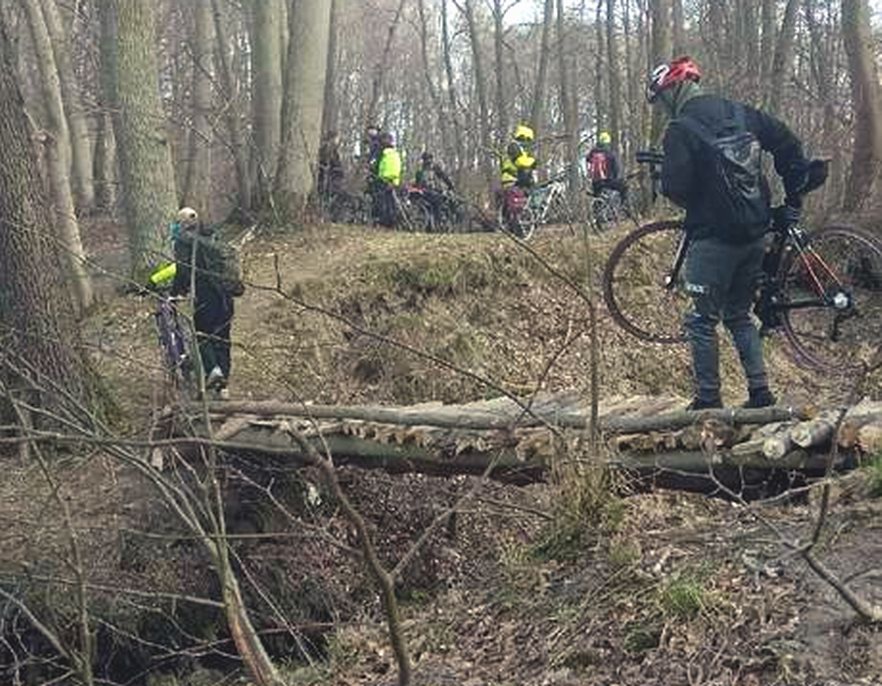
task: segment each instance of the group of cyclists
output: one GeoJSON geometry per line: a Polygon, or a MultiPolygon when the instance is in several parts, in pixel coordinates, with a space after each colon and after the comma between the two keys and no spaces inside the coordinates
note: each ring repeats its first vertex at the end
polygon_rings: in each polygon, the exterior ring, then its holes
{"type": "MultiPolygon", "coordinates": [[[[463,204],[449,175],[429,150],[422,152],[413,181],[405,184],[402,177],[402,158],[392,133],[370,125],[366,130],[364,148],[365,191],[368,201],[365,213],[348,212],[349,218],[394,227],[407,220],[407,206],[419,205],[421,222],[428,228],[455,223],[464,216],[463,204]]],[[[536,186],[537,159],[534,152],[535,132],[529,124],[521,123],[514,128],[511,140],[499,158],[499,190],[495,198],[503,228],[514,228],[531,192],[536,186]]],[[[339,150],[340,138],[336,131],[325,134],[319,152],[317,190],[321,207],[333,219],[341,219],[341,206],[350,211],[354,204],[344,189],[344,168],[339,150]]],[[[597,137],[597,143],[586,155],[584,162],[591,193],[598,198],[606,194],[615,194],[623,204],[627,197],[627,189],[618,157],[612,148],[612,136],[603,130],[597,137]]]]}
{"type": "MultiPolygon", "coordinates": [[[[717,327],[722,323],[730,331],[746,376],[749,397],[744,406],[756,408],[776,403],[769,386],[759,333],[750,316],[756,286],[763,273],[764,235],[770,224],[770,195],[760,162],[762,150],[771,153],[787,196],[782,208],[791,224],[798,222],[803,195],[810,189],[808,161],[799,140],[783,122],[755,108],[702,92],[700,69],[690,57],[679,57],[654,69],[647,83],[647,100],[670,118],[659,157],[661,193],[685,211],[684,227],[688,243],[684,266],[686,290],[694,304],[684,323],[692,351],[695,393],[690,410],[721,407],[717,327]]],[[[196,257],[207,261],[196,266],[196,325],[207,378],[223,390],[229,375],[229,322],[232,317],[232,298],[242,293],[239,278],[217,279],[223,265],[208,265],[217,251],[213,238],[192,209],[184,208],[179,216],[180,235],[175,242],[176,263],[183,264],[196,257]]],[[[401,209],[402,159],[392,133],[370,126],[366,132],[366,183],[372,219],[385,226],[395,226],[401,209]]],[[[521,212],[536,187],[535,131],[523,122],[516,127],[500,161],[499,211],[506,222],[521,212]]],[[[600,133],[584,161],[593,194],[614,193],[624,197],[628,193],[609,133],[600,133]]],[[[440,213],[455,187],[429,150],[422,154],[414,182],[404,187],[408,193],[418,194],[432,213],[440,213]]],[[[341,194],[344,179],[337,133],[329,133],[322,142],[317,180],[319,197],[329,201],[341,194]]],[[[173,278],[175,292],[187,292],[191,272],[181,268],[173,278]]]]}

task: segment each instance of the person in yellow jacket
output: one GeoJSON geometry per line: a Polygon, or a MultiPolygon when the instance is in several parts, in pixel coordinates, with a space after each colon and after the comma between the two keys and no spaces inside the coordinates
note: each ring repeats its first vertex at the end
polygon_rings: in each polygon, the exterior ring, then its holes
{"type": "Polygon", "coordinates": [[[380,151],[377,159],[372,186],[372,196],[374,208],[374,216],[381,225],[392,227],[396,224],[397,214],[394,193],[401,183],[402,171],[402,163],[401,156],[395,145],[395,140],[393,134],[385,132],[380,135],[380,151]]]}
{"type": "Polygon", "coordinates": [[[534,173],[537,165],[537,161],[533,154],[533,145],[535,137],[533,129],[525,124],[519,124],[514,131],[513,139],[508,145],[504,156],[501,161],[501,182],[504,189],[513,186],[527,189],[534,184],[534,173]]]}

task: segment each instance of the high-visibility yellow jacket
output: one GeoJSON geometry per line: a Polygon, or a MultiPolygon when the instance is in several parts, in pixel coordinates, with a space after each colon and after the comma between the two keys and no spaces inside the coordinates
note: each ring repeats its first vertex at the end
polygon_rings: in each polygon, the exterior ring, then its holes
{"type": "Polygon", "coordinates": [[[401,182],[402,170],[402,163],[399,151],[393,147],[387,147],[382,150],[377,165],[377,175],[379,179],[394,186],[399,186],[401,182]]]}
{"type": "Polygon", "coordinates": [[[506,154],[501,161],[501,180],[503,187],[515,184],[522,185],[529,185],[532,180],[532,173],[537,164],[536,158],[532,156],[531,152],[519,143],[513,141],[508,147],[506,154]]]}
{"type": "Polygon", "coordinates": [[[170,287],[175,277],[177,270],[176,262],[172,262],[161,265],[152,272],[149,277],[149,282],[151,286],[157,289],[164,289],[170,287]]]}

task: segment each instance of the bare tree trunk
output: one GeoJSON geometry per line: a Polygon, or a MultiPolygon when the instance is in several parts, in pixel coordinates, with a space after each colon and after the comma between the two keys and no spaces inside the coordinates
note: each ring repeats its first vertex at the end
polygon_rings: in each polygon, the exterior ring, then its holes
{"type": "Polygon", "coordinates": [[[778,112],[786,85],[786,81],[789,73],[795,33],[798,4],[797,0],[788,0],[785,11],[775,50],[766,101],[768,110],[774,114],[778,112]]]}
{"type": "Polygon", "coordinates": [[[441,0],[442,24],[442,49],[446,80],[446,88],[448,95],[451,119],[453,123],[454,137],[456,148],[457,170],[461,168],[465,157],[460,116],[456,95],[453,65],[451,54],[450,38],[448,16],[448,0],[441,0]]]}
{"type": "Polygon", "coordinates": [[[290,46],[284,96],[281,146],[275,186],[275,195],[286,213],[296,213],[304,207],[312,188],[321,134],[322,114],[330,23],[331,0],[314,0],[310,2],[297,2],[290,18],[290,46]]]}
{"type": "Polygon", "coordinates": [[[418,0],[418,9],[420,20],[420,38],[422,63],[426,87],[431,101],[432,107],[437,116],[443,140],[449,142],[449,124],[446,114],[444,104],[433,80],[428,53],[428,45],[429,39],[427,14],[424,0],[418,0]]]}
{"type": "Polygon", "coordinates": [[[193,28],[191,46],[193,61],[191,94],[192,102],[192,116],[189,134],[189,151],[184,186],[182,194],[182,204],[198,208],[204,216],[211,216],[211,137],[212,131],[209,120],[212,103],[211,85],[213,80],[212,59],[213,23],[210,0],[193,0],[193,28]]]}
{"type": "Polygon", "coordinates": [[[157,86],[159,81],[154,47],[155,43],[153,5],[150,0],[101,0],[103,29],[115,37],[108,59],[112,88],[108,101],[113,103],[115,137],[120,165],[120,172],[126,219],[128,226],[132,276],[142,283],[162,250],[163,232],[174,212],[176,203],[171,153],[157,86]]]}
{"type": "Polygon", "coordinates": [[[404,6],[407,0],[399,0],[395,15],[389,26],[383,50],[380,61],[374,71],[371,88],[371,94],[365,116],[365,125],[377,125],[376,119],[381,95],[382,95],[385,76],[387,70],[396,31],[402,17],[404,6]]]}
{"type": "Polygon", "coordinates": [[[683,0],[672,0],[673,43],[673,56],[679,56],[687,53],[683,0]]]}
{"type": "MultiPolygon", "coordinates": [[[[338,129],[338,115],[336,99],[338,16],[338,0],[331,0],[331,12],[328,45],[324,95],[322,132],[327,133],[338,129]]],[[[427,60],[425,58],[425,38],[423,38],[424,61],[429,79],[427,60]]],[[[425,33],[425,26],[423,22],[423,30],[425,33]]]]}
{"type": "Polygon", "coordinates": [[[496,139],[500,145],[505,139],[508,127],[506,114],[505,99],[506,94],[504,77],[505,63],[503,55],[504,25],[503,27],[504,12],[502,0],[493,0],[494,41],[496,101],[496,120],[497,124],[496,139]]]}
{"type": "Polygon", "coordinates": [[[767,88],[769,81],[772,67],[776,38],[776,4],[775,0],[761,0],[761,30],[760,65],[760,79],[763,88],[767,88]]]}
{"type": "Polygon", "coordinates": [[[46,238],[53,234],[52,221],[46,210],[47,204],[26,117],[25,104],[15,76],[14,48],[9,39],[5,22],[0,20],[0,146],[5,156],[0,168],[0,323],[4,332],[4,343],[0,351],[3,365],[0,371],[11,386],[18,387],[21,380],[19,372],[27,365],[26,377],[46,390],[36,400],[42,407],[55,408],[64,405],[63,394],[67,394],[91,408],[93,395],[92,378],[86,358],[83,354],[68,282],[64,274],[57,244],[46,238]]]}
{"type": "Polygon", "coordinates": [[[211,0],[216,41],[216,65],[221,89],[230,150],[233,157],[236,178],[239,210],[247,214],[251,208],[251,180],[249,175],[247,150],[240,117],[238,90],[234,78],[234,71],[229,51],[232,44],[229,37],[227,19],[219,0],[211,0]]]}
{"type": "Polygon", "coordinates": [[[882,160],[882,105],[868,5],[867,0],[842,0],[841,10],[843,39],[848,60],[851,85],[854,126],[854,136],[852,162],[843,207],[848,211],[859,210],[872,195],[882,160]]]}
{"type": "Polygon", "coordinates": [[[554,14],[554,0],[545,0],[544,7],[539,59],[537,73],[533,93],[530,120],[537,130],[544,130],[546,82],[550,53],[550,40],[554,14]]]}
{"type": "Polygon", "coordinates": [[[76,301],[81,310],[87,309],[93,303],[93,291],[85,262],[86,258],[79,231],[70,183],[71,153],[69,133],[63,104],[59,74],[52,49],[50,38],[38,0],[23,0],[32,39],[34,44],[48,119],[49,133],[45,141],[47,152],[47,172],[49,177],[55,212],[55,224],[58,228],[70,275],[73,280],[76,301]]]}
{"type": "Polygon", "coordinates": [[[71,150],[71,166],[72,186],[76,207],[82,212],[91,210],[94,204],[94,188],[92,176],[92,158],[87,120],[82,105],[81,97],[71,61],[68,41],[59,12],[56,0],[42,0],[43,15],[51,39],[53,51],[58,72],[64,109],[68,124],[71,150]]]}
{"type": "Polygon", "coordinates": [[[595,112],[595,133],[597,137],[606,125],[607,112],[604,104],[605,100],[604,93],[604,73],[609,73],[605,63],[607,58],[604,48],[604,32],[603,11],[605,4],[603,0],[598,0],[596,8],[595,21],[595,37],[596,45],[595,82],[594,104],[595,112]]]}
{"type": "Polygon", "coordinates": [[[253,4],[253,22],[251,59],[253,79],[252,104],[256,173],[255,185],[258,195],[255,199],[257,207],[263,204],[272,190],[278,160],[281,134],[281,112],[283,92],[282,49],[283,36],[279,28],[285,3],[275,0],[256,0],[253,4]]]}
{"type": "Polygon", "coordinates": [[[568,185],[574,194],[579,187],[578,146],[578,130],[575,104],[570,85],[566,60],[567,43],[566,38],[566,27],[563,0],[557,0],[557,31],[560,107],[563,115],[566,143],[568,166],[568,185]]]}
{"type": "Polygon", "coordinates": [[[93,156],[93,183],[95,191],[95,209],[100,212],[111,212],[115,204],[114,159],[113,132],[109,114],[104,107],[102,103],[99,107],[94,155],[93,156]]]}
{"type": "MultiPolygon", "coordinates": [[[[475,17],[472,0],[464,0],[464,12],[466,17],[472,52],[474,79],[479,105],[479,117],[480,137],[482,149],[481,159],[487,159],[487,152],[492,149],[488,118],[488,108],[485,75],[477,24],[475,17]]],[[[493,178],[490,165],[486,164],[485,169],[489,181],[493,178]]]]}
{"type": "MultiPolygon", "coordinates": [[[[671,59],[670,0],[650,0],[652,15],[652,37],[651,52],[654,64],[659,64],[671,59]]],[[[651,139],[654,145],[660,142],[664,129],[664,121],[661,109],[657,107],[653,109],[651,139]]]]}
{"type": "Polygon", "coordinates": [[[616,37],[615,16],[615,0],[606,0],[607,15],[606,20],[606,29],[608,64],[608,71],[612,76],[609,80],[609,130],[611,134],[613,147],[617,152],[621,153],[621,142],[620,138],[621,126],[621,103],[620,80],[614,76],[619,73],[619,61],[616,37]]]}

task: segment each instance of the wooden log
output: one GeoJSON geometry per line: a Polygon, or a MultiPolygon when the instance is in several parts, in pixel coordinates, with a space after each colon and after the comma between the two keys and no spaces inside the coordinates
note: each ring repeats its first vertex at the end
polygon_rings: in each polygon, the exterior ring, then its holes
{"type": "Polygon", "coordinates": [[[864,454],[869,455],[882,455],[882,421],[875,421],[861,427],[858,432],[857,445],[864,454]]]}
{"type": "Polygon", "coordinates": [[[830,442],[837,423],[841,414],[842,410],[832,410],[821,413],[817,418],[795,425],[790,431],[789,435],[794,444],[802,448],[821,447],[830,442]]]}
{"type": "Polygon", "coordinates": [[[763,454],[770,459],[775,460],[783,458],[786,454],[790,452],[793,446],[793,442],[790,436],[790,430],[786,429],[778,433],[763,439],[762,450],[763,454]]]}
{"type": "Polygon", "coordinates": [[[859,429],[866,424],[882,421],[882,401],[873,401],[866,398],[848,410],[840,428],[837,438],[840,447],[848,449],[857,445],[859,429]]]}
{"type": "MultiPolygon", "coordinates": [[[[540,426],[545,422],[564,428],[587,429],[588,417],[583,411],[558,413],[547,408],[533,415],[523,414],[522,408],[517,408],[519,415],[501,411],[494,413],[475,408],[468,409],[453,405],[414,410],[405,407],[308,405],[271,401],[238,401],[212,402],[208,404],[212,415],[246,414],[260,416],[310,417],[316,419],[357,419],[385,424],[416,425],[482,430],[509,429],[515,426],[540,426]]],[[[803,417],[804,413],[794,408],[771,407],[756,409],[736,408],[696,412],[678,411],[643,417],[601,417],[600,430],[612,433],[637,433],[641,432],[675,430],[709,419],[715,419],[733,425],[765,423],[803,417]]],[[[190,408],[195,412],[201,411],[201,407],[195,405],[190,408]]]]}

